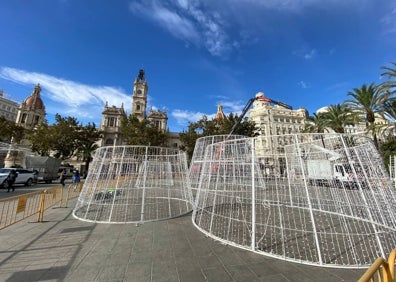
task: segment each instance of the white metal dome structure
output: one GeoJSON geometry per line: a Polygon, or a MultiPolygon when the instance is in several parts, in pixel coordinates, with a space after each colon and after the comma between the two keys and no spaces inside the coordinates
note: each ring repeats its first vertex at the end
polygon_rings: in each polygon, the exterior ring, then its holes
{"type": "Polygon", "coordinates": [[[192,210],[186,154],[178,149],[144,146],[110,146],[97,149],[73,213],[76,218],[87,221],[109,223],[140,223],[171,218],[186,214],[192,210]]]}
{"type": "Polygon", "coordinates": [[[353,268],[367,267],[379,256],[385,257],[396,245],[396,192],[378,152],[370,139],[366,137],[336,134],[301,134],[297,135],[264,136],[253,138],[229,140],[210,145],[206,148],[201,170],[193,215],[193,224],[207,235],[228,244],[281,259],[307,264],[330,267],[353,268]]]}
{"type": "Polygon", "coordinates": [[[205,136],[197,139],[195,145],[193,153],[190,164],[190,171],[189,176],[191,184],[192,193],[195,195],[199,185],[199,179],[202,166],[204,162],[205,154],[205,149],[210,145],[227,140],[233,140],[237,139],[246,138],[245,136],[241,135],[214,135],[210,136],[205,136]]]}

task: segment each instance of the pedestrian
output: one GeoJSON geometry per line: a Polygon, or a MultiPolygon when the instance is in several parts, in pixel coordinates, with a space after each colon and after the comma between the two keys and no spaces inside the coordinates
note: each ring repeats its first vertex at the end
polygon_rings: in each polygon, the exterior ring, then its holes
{"type": "Polygon", "coordinates": [[[73,180],[72,178],[73,183],[79,183],[80,181],[80,174],[78,170],[79,169],[75,169],[73,172],[73,180]]]}
{"type": "Polygon", "coordinates": [[[12,189],[12,191],[15,191],[15,187],[13,186],[17,177],[17,175],[16,171],[12,169],[9,174],[7,180],[8,185],[8,189],[7,192],[10,192],[10,189],[12,189]]]}
{"type": "Polygon", "coordinates": [[[60,182],[64,188],[65,185],[65,181],[67,177],[67,171],[65,168],[62,170],[60,182]]]}

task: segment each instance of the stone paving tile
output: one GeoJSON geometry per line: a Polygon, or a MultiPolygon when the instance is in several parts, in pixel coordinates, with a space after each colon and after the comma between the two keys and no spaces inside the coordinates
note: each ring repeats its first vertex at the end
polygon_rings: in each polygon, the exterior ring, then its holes
{"type": "Polygon", "coordinates": [[[232,277],[231,276],[224,267],[220,266],[216,267],[204,268],[202,270],[205,276],[209,282],[226,282],[233,281],[232,277]]]}
{"type": "Polygon", "coordinates": [[[128,224],[97,224],[84,222],[74,219],[71,214],[71,208],[51,209],[45,215],[45,223],[31,223],[24,221],[0,231],[0,240],[7,243],[0,246],[0,281],[18,282],[35,281],[118,281],[155,282],[160,281],[183,282],[220,281],[245,282],[268,281],[272,282],[309,281],[356,281],[366,270],[337,269],[318,267],[288,262],[268,257],[223,244],[208,237],[193,226],[190,215],[163,221],[146,223],[142,225],[128,224]]]}
{"type": "Polygon", "coordinates": [[[245,265],[244,264],[238,265],[233,264],[225,267],[228,273],[229,273],[233,280],[242,282],[247,281],[259,281],[259,277],[245,265]]]}

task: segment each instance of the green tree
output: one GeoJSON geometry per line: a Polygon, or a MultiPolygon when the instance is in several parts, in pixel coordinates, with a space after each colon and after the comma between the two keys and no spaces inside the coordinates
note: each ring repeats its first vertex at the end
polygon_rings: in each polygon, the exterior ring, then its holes
{"type": "Polygon", "coordinates": [[[340,133],[344,133],[345,131],[344,129],[346,125],[351,125],[355,124],[357,120],[357,116],[352,112],[350,110],[347,105],[343,104],[335,104],[327,107],[326,111],[322,113],[322,117],[324,121],[324,127],[326,128],[330,128],[335,131],[333,132],[340,133]]]}
{"type": "Polygon", "coordinates": [[[389,168],[390,155],[391,156],[392,156],[396,155],[396,139],[394,138],[390,138],[392,139],[389,139],[380,145],[380,150],[382,158],[387,169],[389,168]]]}
{"type": "Polygon", "coordinates": [[[148,120],[144,120],[140,121],[136,116],[131,114],[129,117],[124,117],[122,121],[121,130],[122,135],[125,142],[129,145],[137,145],[160,146],[167,146],[168,137],[168,132],[164,132],[156,127],[155,125],[148,120]]]}
{"type": "MultiPolygon", "coordinates": [[[[180,140],[182,144],[181,149],[187,152],[187,154],[190,161],[195,147],[196,139],[206,136],[219,135],[227,135],[230,133],[233,126],[237,121],[239,119],[238,115],[230,113],[226,119],[214,119],[210,120],[205,114],[201,119],[194,123],[189,123],[188,130],[181,133],[179,135],[180,140]]],[[[232,134],[235,135],[254,136],[256,128],[254,122],[248,120],[248,118],[244,118],[236,128],[232,134]]]]}
{"type": "Polygon", "coordinates": [[[380,125],[377,126],[381,128],[380,129],[381,133],[387,138],[392,138],[396,133],[396,102],[395,98],[391,98],[383,104],[383,114],[386,119],[388,123],[380,125]]]}
{"type": "Polygon", "coordinates": [[[393,65],[392,67],[388,66],[383,66],[382,69],[385,70],[385,71],[380,75],[388,78],[388,81],[386,81],[379,86],[385,88],[382,90],[390,92],[391,94],[395,94],[396,90],[396,80],[393,79],[396,79],[396,62],[392,62],[391,64],[393,65]]]}
{"type": "Polygon", "coordinates": [[[76,118],[68,116],[69,117],[63,117],[57,113],[55,116],[55,123],[52,128],[51,132],[55,141],[52,148],[56,152],[54,156],[63,160],[71,158],[78,146],[80,124],[76,118]]]}
{"type": "Polygon", "coordinates": [[[47,123],[42,123],[38,125],[37,125],[35,129],[31,132],[28,134],[27,139],[30,141],[31,145],[32,151],[37,153],[42,156],[50,156],[51,151],[53,147],[53,145],[56,141],[54,137],[53,131],[53,127],[48,125],[47,123]]]}
{"type": "Polygon", "coordinates": [[[41,155],[45,156],[50,154],[50,152],[54,152],[53,156],[64,160],[72,157],[79,145],[78,141],[81,134],[80,130],[81,126],[75,117],[63,117],[57,113],[55,116],[55,123],[51,125],[41,124],[37,126],[35,130],[28,135],[33,150],[41,155]]]}
{"type": "Polygon", "coordinates": [[[77,158],[82,160],[85,164],[86,172],[89,168],[89,164],[92,160],[92,155],[99,146],[95,143],[101,138],[101,133],[96,127],[95,123],[89,123],[84,126],[80,126],[79,131],[77,142],[76,154],[77,158]]]}
{"type": "Polygon", "coordinates": [[[307,118],[307,122],[302,132],[307,133],[325,133],[323,132],[328,131],[326,128],[326,121],[322,112],[318,113],[319,114],[314,113],[313,116],[308,116],[307,118]]]}
{"type": "Polygon", "coordinates": [[[188,126],[188,130],[184,131],[179,134],[179,138],[182,144],[181,143],[180,149],[185,151],[188,157],[189,161],[190,161],[194,151],[196,140],[201,137],[202,137],[202,133],[198,133],[198,127],[196,123],[192,123],[190,122],[188,126]]]}
{"type": "Polygon", "coordinates": [[[378,128],[375,124],[376,116],[383,116],[384,108],[384,103],[389,99],[390,93],[386,91],[381,87],[377,87],[373,82],[369,85],[364,84],[359,88],[354,88],[353,91],[348,92],[348,94],[351,98],[345,101],[351,111],[356,114],[363,118],[366,123],[366,131],[372,135],[375,146],[378,148],[378,140],[377,136],[378,128]]]}
{"type": "Polygon", "coordinates": [[[19,143],[27,132],[27,130],[22,127],[15,124],[15,122],[7,120],[4,116],[0,116],[0,141],[6,142],[10,142],[13,139],[14,142],[19,143]]]}

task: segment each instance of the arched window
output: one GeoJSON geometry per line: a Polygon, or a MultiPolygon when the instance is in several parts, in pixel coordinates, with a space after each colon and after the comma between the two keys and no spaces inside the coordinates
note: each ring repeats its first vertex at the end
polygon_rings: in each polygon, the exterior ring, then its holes
{"type": "Polygon", "coordinates": [[[107,126],[112,127],[116,126],[116,118],[114,117],[108,117],[107,124],[107,126]]]}
{"type": "Polygon", "coordinates": [[[28,114],[24,113],[22,114],[21,123],[26,123],[27,115],[28,114]]]}

